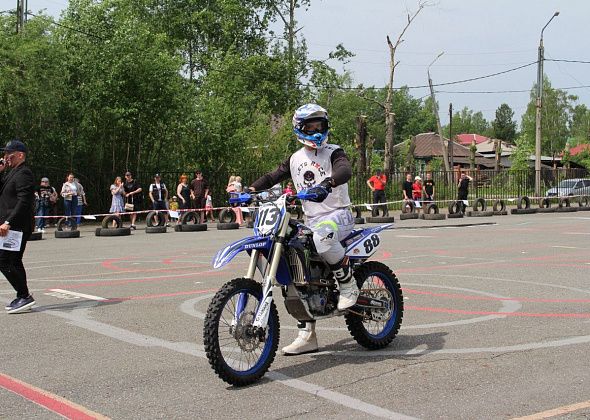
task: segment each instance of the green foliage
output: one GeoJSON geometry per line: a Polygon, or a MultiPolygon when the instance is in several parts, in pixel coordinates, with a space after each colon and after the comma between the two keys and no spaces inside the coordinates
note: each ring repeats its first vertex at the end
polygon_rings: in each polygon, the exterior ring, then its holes
{"type": "Polygon", "coordinates": [[[515,141],[516,149],[511,155],[512,165],[510,169],[511,171],[516,172],[524,170],[529,168],[530,156],[534,154],[535,148],[534,141],[534,137],[532,138],[527,137],[525,134],[521,134],[515,141]]]}
{"type": "Polygon", "coordinates": [[[516,136],[516,122],[513,120],[514,116],[514,112],[507,104],[503,103],[496,111],[495,115],[495,119],[492,123],[493,138],[504,140],[509,143],[513,143],[516,136]]]}
{"type": "MultiPolygon", "coordinates": [[[[467,107],[465,107],[460,111],[454,113],[452,120],[452,128],[453,134],[462,134],[464,133],[471,134],[490,135],[490,125],[483,116],[482,111],[475,112],[467,107]]],[[[447,137],[449,136],[449,128],[447,125],[443,130],[443,135],[447,137]]]]}

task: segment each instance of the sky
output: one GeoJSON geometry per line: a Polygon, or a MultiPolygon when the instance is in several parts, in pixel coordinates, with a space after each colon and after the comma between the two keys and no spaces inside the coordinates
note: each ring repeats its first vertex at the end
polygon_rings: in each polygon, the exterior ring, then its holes
{"type": "MultiPolygon", "coordinates": [[[[427,85],[427,68],[440,52],[445,52],[429,69],[434,83],[443,83],[483,76],[511,69],[536,61],[541,30],[556,10],[561,12],[544,31],[545,58],[590,61],[590,23],[590,0],[432,0],[418,15],[404,36],[404,42],[397,48],[396,59],[400,64],[396,69],[394,87],[427,85]]],[[[352,73],[355,82],[381,87],[387,84],[389,68],[389,51],[385,40],[388,34],[394,43],[406,23],[408,13],[413,14],[418,6],[418,0],[312,0],[309,10],[298,9],[297,17],[312,58],[325,59],[339,42],[356,55],[343,67],[352,73]]],[[[474,111],[481,111],[486,119],[493,121],[497,107],[506,102],[515,112],[515,118],[519,124],[530,98],[530,91],[537,78],[537,65],[534,65],[499,76],[466,83],[436,87],[442,124],[448,123],[448,107],[451,102],[455,111],[467,106],[474,111]],[[524,90],[516,93],[458,93],[463,92],[494,92],[524,90]]],[[[545,61],[543,70],[555,88],[563,88],[579,97],[579,102],[590,106],[590,64],[545,61]]],[[[34,13],[42,9],[57,17],[67,5],[67,0],[28,0],[30,8],[34,13]]],[[[427,88],[411,89],[413,97],[422,98],[429,93],[427,88]]],[[[0,9],[15,7],[16,0],[0,0],[0,9]]],[[[340,71],[344,68],[338,63],[331,63],[340,71]]]]}

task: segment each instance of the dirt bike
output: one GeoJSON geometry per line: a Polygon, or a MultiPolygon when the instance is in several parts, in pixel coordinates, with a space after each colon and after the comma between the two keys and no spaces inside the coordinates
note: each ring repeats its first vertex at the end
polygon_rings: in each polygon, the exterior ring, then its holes
{"type": "Polygon", "coordinates": [[[403,297],[400,285],[394,273],[383,263],[366,260],[381,246],[380,232],[393,226],[389,224],[354,231],[342,242],[360,292],[357,302],[354,306],[344,311],[337,310],[339,292],[330,268],[315,251],[312,230],[290,218],[287,208],[291,201],[313,199],[317,196],[304,190],[295,196],[283,195],[274,200],[258,193],[242,193],[229,201],[243,203],[256,202],[259,206],[254,226],[254,235],[239,240],[218,251],[213,262],[214,268],[218,269],[229,263],[237,254],[246,251],[250,257],[246,275],[232,280],[223,285],[210,302],[204,324],[204,346],[210,365],[222,380],[232,385],[242,386],[254,383],[266,373],[275,357],[279,343],[280,327],[278,312],[273,299],[273,286],[280,286],[287,312],[299,321],[312,321],[343,315],[349,331],[358,343],[368,349],[381,349],[392,342],[399,330],[403,315],[403,297]],[[257,269],[262,276],[262,283],[254,279],[257,269]]]}

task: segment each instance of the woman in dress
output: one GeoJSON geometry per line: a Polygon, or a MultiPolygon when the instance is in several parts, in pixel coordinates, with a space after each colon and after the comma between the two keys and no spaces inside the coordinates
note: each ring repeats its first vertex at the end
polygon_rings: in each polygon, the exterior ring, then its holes
{"type": "Polygon", "coordinates": [[[186,174],[182,174],[179,179],[179,183],[177,187],[177,195],[179,207],[179,211],[181,212],[190,208],[190,187],[188,181],[188,177],[186,174]]]}
{"type": "MultiPolygon", "coordinates": [[[[116,177],[113,184],[110,187],[110,191],[112,195],[112,199],[111,206],[109,212],[113,214],[119,215],[124,212],[124,188],[123,183],[121,177],[116,177]]],[[[115,223],[113,220],[113,227],[115,227],[115,223]]]]}

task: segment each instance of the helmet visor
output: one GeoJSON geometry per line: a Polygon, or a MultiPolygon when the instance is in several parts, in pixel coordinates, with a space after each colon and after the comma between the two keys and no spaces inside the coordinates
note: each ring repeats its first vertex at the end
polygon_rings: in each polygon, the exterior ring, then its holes
{"type": "Polygon", "coordinates": [[[311,119],[303,122],[300,129],[304,134],[308,135],[312,135],[318,133],[325,133],[329,129],[329,125],[327,120],[323,118],[319,118],[317,119],[311,119]]]}

